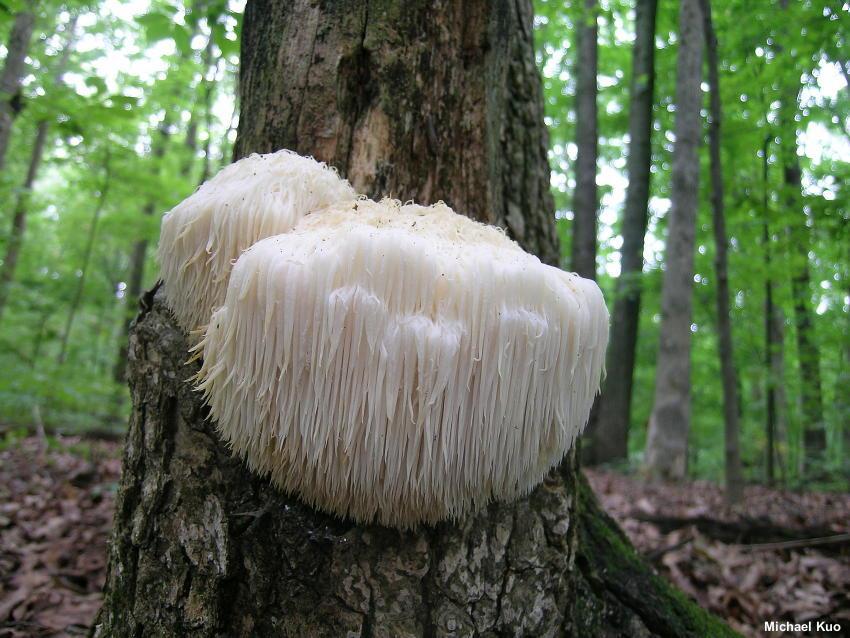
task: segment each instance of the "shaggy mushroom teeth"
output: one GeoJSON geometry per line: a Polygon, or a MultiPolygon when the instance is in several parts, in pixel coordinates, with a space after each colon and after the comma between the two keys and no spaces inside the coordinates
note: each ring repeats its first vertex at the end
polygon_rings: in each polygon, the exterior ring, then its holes
{"type": "Polygon", "coordinates": [[[275,485],[320,509],[361,522],[374,522],[403,529],[471,513],[494,499],[511,499],[530,492],[562,458],[586,423],[600,381],[608,333],[608,312],[596,283],[543,264],[498,230],[457,214],[442,203],[431,207],[364,200],[305,217],[291,232],[259,241],[242,255],[233,268],[224,304],[213,315],[198,349],[204,357],[198,380],[222,436],[254,472],[269,476],[275,485]]]}
{"type": "Polygon", "coordinates": [[[163,217],[158,254],[166,301],[182,328],[191,331],[207,325],[212,311],[223,303],[232,264],[242,252],[261,239],[289,231],[305,214],[342,201],[353,201],[358,196],[348,182],[340,178],[334,170],[312,159],[285,150],[270,154],[254,154],[229,165],[163,217]]]}

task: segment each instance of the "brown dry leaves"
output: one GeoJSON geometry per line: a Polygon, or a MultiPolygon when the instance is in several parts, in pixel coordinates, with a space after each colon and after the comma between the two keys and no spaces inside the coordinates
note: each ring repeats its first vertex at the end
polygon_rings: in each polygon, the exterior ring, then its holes
{"type": "Polygon", "coordinates": [[[764,636],[763,623],[767,620],[785,620],[797,622],[825,620],[850,624],[850,544],[777,550],[768,550],[751,545],[720,542],[691,525],[663,534],[654,523],[638,520],[650,516],[716,520],[732,525],[740,523],[743,530],[754,522],[799,532],[805,538],[807,528],[821,528],[836,534],[850,531],[850,494],[796,493],[754,486],[747,489],[743,503],[735,508],[725,505],[722,492],[717,486],[702,481],[678,485],[646,484],[637,479],[610,472],[587,470],[587,475],[604,507],[618,522],[638,549],[654,562],[659,571],[701,605],[723,618],[736,630],[747,636],[764,636]]]}
{"type": "Polygon", "coordinates": [[[112,518],[114,488],[121,467],[116,444],[97,443],[81,446],[77,440],[67,439],[50,451],[45,452],[37,439],[27,439],[0,453],[0,637],[84,635],[87,631],[101,602],[101,590],[104,582],[107,540],[112,518]],[[70,446],[78,448],[72,454],[70,446]]]}
{"type": "MultiPolygon", "coordinates": [[[[787,492],[758,487],[748,488],[742,507],[726,508],[719,487],[699,482],[675,486],[650,484],[612,472],[587,471],[588,477],[607,511],[614,516],[641,552],[652,560],[660,572],[700,604],[727,620],[735,629],[748,636],[762,635],[762,622],[770,619],[802,622],[812,619],[850,622],[850,551],[848,545],[778,550],[755,549],[746,545],[720,542],[691,525],[662,534],[657,525],[637,519],[652,516],[713,520],[744,527],[752,521],[793,530],[817,527],[835,533],[850,531],[850,495],[787,492]]],[[[37,439],[27,439],[0,454],[0,638],[83,635],[87,632],[101,601],[108,537],[114,502],[113,493],[120,469],[119,446],[108,443],[87,444],[81,452],[79,441],[67,439],[57,448],[43,453],[37,439]]]]}

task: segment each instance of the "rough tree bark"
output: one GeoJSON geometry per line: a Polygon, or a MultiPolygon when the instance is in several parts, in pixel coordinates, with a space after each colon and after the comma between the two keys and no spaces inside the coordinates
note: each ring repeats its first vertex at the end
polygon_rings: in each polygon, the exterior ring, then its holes
{"type": "Polygon", "coordinates": [[[0,171],[4,165],[13,123],[21,107],[20,87],[24,74],[25,60],[28,52],[34,26],[35,18],[31,11],[22,11],[16,14],[6,47],[6,56],[0,80],[0,171]]]}
{"type": "MultiPolygon", "coordinates": [[[[654,577],[591,497],[570,463],[554,473],[528,497],[512,504],[494,504],[469,519],[404,533],[376,526],[361,526],[318,513],[252,475],[222,444],[189,381],[198,364],[186,364],[186,341],[155,289],[142,298],[142,310],[132,329],[129,365],[133,410],[126,441],[104,605],[92,633],[97,636],[388,636],[723,635],[728,630],[654,577]]],[[[312,3],[308,1],[256,0],[247,4],[242,35],[241,120],[236,156],[285,146],[335,164],[362,192],[428,201],[443,199],[478,218],[506,225],[516,238],[550,262],[557,259],[540,85],[533,57],[530,2],[478,0],[463,3],[399,2],[312,3]]]]}
{"type": "MultiPolygon", "coordinates": [[[[635,40],[632,62],[632,74],[629,105],[629,146],[627,163],[628,183],[622,226],[623,243],[620,252],[621,273],[618,277],[611,322],[611,330],[606,367],[607,372],[603,392],[599,402],[599,416],[592,438],[590,461],[597,463],[625,460],[628,454],[628,437],[631,408],[632,389],[638,333],[644,241],[647,228],[650,185],[652,116],[655,74],[655,31],[657,8],[657,0],[638,0],[635,9],[635,40]]],[[[585,460],[585,447],[581,452],[585,460]]]]}
{"type": "Polygon", "coordinates": [[[686,475],[688,440],[691,413],[690,396],[690,357],[695,228],[698,205],[699,158],[698,153],[701,137],[700,110],[702,102],[701,82],[703,45],[703,24],[699,0],[682,0],[680,5],[676,92],[675,137],[671,189],[671,209],[669,215],[664,277],[662,287],[662,314],[653,409],[650,417],[646,449],[646,466],[651,475],[662,478],[682,478],[686,475]]]}
{"type": "Polygon", "coordinates": [[[550,216],[534,212],[552,209],[546,165],[547,143],[540,117],[540,88],[533,60],[497,47],[531,45],[531,24],[516,23],[515,8],[500,2],[490,11],[476,1],[465,7],[443,4],[434,8],[434,21],[428,19],[425,3],[384,2],[375,6],[359,3],[322,7],[300,2],[288,7],[266,2],[254,3],[254,11],[269,10],[268,22],[287,29],[291,38],[284,49],[278,38],[255,38],[252,46],[244,48],[240,86],[242,110],[235,156],[287,147],[329,161],[343,173],[357,190],[371,196],[389,196],[426,203],[440,199],[476,219],[503,227],[526,248],[551,265],[559,262],[558,244],[550,216]],[[336,22],[334,38],[329,39],[329,16],[336,22]],[[281,66],[268,64],[269,56],[282,56],[281,66]]]}
{"type": "Polygon", "coordinates": [[[576,59],[576,144],[577,148],[576,171],[576,182],[573,201],[573,211],[571,269],[583,277],[595,280],[598,201],[598,192],[596,180],[598,151],[597,116],[598,29],[597,0],[585,0],[577,32],[578,52],[576,59]]]}
{"type": "Polygon", "coordinates": [[[739,395],[737,371],[735,367],[729,294],[727,249],[729,241],[727,237],[724,206],[724,190],[721,151],[721,123],[722,113],[719,78],[718,43],[712,20],[710,0],[700,0],[705,32],[710,100],[709,140],[710,154],[711,197],[715,254],[714,264],[718,281],[716,287],[716,299],[718,334],[723,394],[725,494],[728,501],[735,504],[743,495],[743,482],[739,435],[739,395]]]}

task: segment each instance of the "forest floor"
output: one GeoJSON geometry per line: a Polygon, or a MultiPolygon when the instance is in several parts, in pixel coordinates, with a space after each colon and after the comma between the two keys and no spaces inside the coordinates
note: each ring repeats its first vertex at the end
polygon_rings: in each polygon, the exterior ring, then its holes
{"type": "MultiPolygon", "coordinates": [[[[743,507],[729,508],[723,504],[722,492],[712,484],[697,482],[676,486],[647,484],[615,472],[589,471],[588,476],[607,511],[617,520],[641,552],[667,577],[703,606],[727,620],[735,629],[748,636],[759,636],[765,619],[806,621],[811,618],[850,621],[850,494],[804,493],[749,487],[743,507]],[[811,537],[830,539],[812,545],[811,537]]],[[[109,442],[30,437],[0,444],[0,638],[85,635],[99,605],[105,576],[107,544],[120,465],[120,445],[109,442]]]]}
{"type": "MultiPolygon", "coordinates": [[[[763,622],[771,620],[801,622],[825,620],[850,626],[850,493],[801,492],[748,486],[740,506],[726,506],[721,487],[701,480],[677,485],[647,483],[635,477],[609,471],[589,470],[585,471],[605,510],[617,521],[640,552],[666,577],[693,599],[746,636],[779,635],[763,633],[763,622]]],[[[781,635],[820,635],[814,633],[796,634],[786,632],[781,635]]]]}

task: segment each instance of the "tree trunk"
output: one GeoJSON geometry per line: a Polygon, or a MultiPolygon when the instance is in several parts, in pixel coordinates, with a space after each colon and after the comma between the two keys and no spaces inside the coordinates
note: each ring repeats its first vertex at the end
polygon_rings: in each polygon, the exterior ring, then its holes
{"type": "MultiPolygon", "coordinates": [[[[576,143],[577,147],[576,172],[576,184],[573,200],[573,217],[571,244],[571,270],[586,278],[596,279],[596,269],[598,194],[596,181],[598,150],[597,104],[598,42],[597,0],[584,0],[576,32],[578,53],[575,60],[576,90],[576,143]]],[[[598,395],[594,401],[587,424],[587,450],[582,450],[582,455],[592,456],[592,438],[598,418],[598,395]]]]}
{"type": "Polygon", "coordinates": [[[16,14],[6,47],[6,56],[0,80],[0,172],[3,168],[14,121],[21,107],[21,100],[20,89],[25,69],[25,60],[28,52],[35,21],[34,14],[30,11],[23,11],[16,14]]]}
{"type": "MultiPolygon", "coordinates": [[[[128,338],[131,325],[137,311],[137,303],[143,290],[144,274],[147,257],[149,241],[147,237],[141,237],[134,242],[130,257],[130,263],[126,294],[126,304],[122,331],[119,338],[118,351],[113,370],[113,377],[115,381],[122,384],[127,381],[128,338]]],[[[158,162],[165,154],[170,138],[170,128],[173,115],[171,105],[166,103],[164,117],[158,128],[158,135],[151,141],[151,155],[160,171],[158,162]]],[[[186,145],[191,149],[196,150],[196,130],[192,131],[192,122],[190,121],[187,131],[186,145]]],[[[141,211],[144,216],[151,217],[156,211],[155,198],[151,198],[144,206],[141,211]]],[[[183,175],[189,175],[194,158],[190,157],[183,167],[183,175]]],[[[198,23],[194,21],[190,36],[190,42],[197,35],[199,28],[198,23]]],[[[208,52],[213,38],[211,33],[204,53],[208,52]]],[[[196,4],[195,10],[200,10],[200,4],[196,4]]],[[[178,92],[178,96],[182,92],[182,88],[178,92]]]]}
{"type": "Polygon", "coordinates": [[[782,105],[783,136],[782,141],[783,178],[786,194],[785,200],[790,210],[797,211],[797,220],[786,228],[790,249],[796,253],[791,256],[790,268],[793,299],[793,311],[800,379],[803,426],[803,474],[810,478],[817,478],[824,470],[826,439],[820,369],[820,356],[814,333],[814,324],[812,318],[812,296],[809,266],[810,233],[801,201],[802,191],[802,172],[797,152],[795,115],[797,111],[798,86],[786,88],[786,95],[790,96],[782,105]]]}
{"type": "Polygon", "coordinates": [[[777,343],[774,327],[774,314],[773,285],[770,273],[771,261],[769,250],[770,239],[767,221],[765,220],[763,230],[764,257],[767,274],[765,282],[765,300],[764,309],[765,331],[765,366],[767,378],[766,405],[766,477],[768,486],[773,486],[775,482],[776,434],[777,409],[776,398],[776,384],[774,364],[774,353],[777,343]]]}
{"type": "Polygon", "coordinates": [[[676,92],[675,137],[671,189],[671,209],[669,215],[664,276],[662,287],[662,314],[653,409],[650,417],[646,451],[646,465],[651,475],[661,478],[684,478],[687,468],[688,438],[690,423],[690,357],[695,228],[698,205],[699,158],[698,153],[701,138],[700,111],[702,101],[701,82],[703,44],[703,25],[699,0],[682,0],[680,6],[676,92]]]}
{"type": "MultiPolygon", "coordinates": [[[[194,166],[198,149],[198,135],[200,115],[202,107],[207,127],[207,147],[210,139],[209,124],[210,104],[212,88],[212,81],[207,78],[213,62],[214,39],[211,31],[201,57],[201,71],[200,80],[193,90],[196,94],[200,93],[202,97],[196,99],[191,112],[184,143],[187,151],[186,161],[180,171],[183,176],[190,175],[194,166]]],[[[205,166],[202,172],[207,173],[205,158],[205,166]]],[[[206,178],[202,176],[200,183],[204,182],[206,178]]]]}
{"type": "Polygon", "coordinates": [[[769,366],[770,381],[772,385],[774,410],[773,416],[774,420],[775,465],[779,471],[780,482],[784,484],[787,478],[786,467],[787,463],[782,451],[787,449],[788,437],[787,414],[787,403],[785,389],[785,359],[784,355],[785,331],[785,318],[780,306],[772,302],[772,312],[770,316],[771,325],[769,352],[770,359],[769,366]]]}
{"type": "Polygon", "coordinates": [[[577,87],[576,92],[576,142],[577,148],[576,171],[576,183],[573,202],[574,216],[572,235],[571,269],[583,277],[595,280],[598,196],[596,183],[598,148],[597,115],[598,25],[596,0],[585,0],[580,22],[577,29],[578,53],[576,60],[577,87]]]}
{"type": "MultiPolygon", "coordinates": [[[[826,448],[826,433],[823,412],[823,404],[820,371],[820,357],[814,333],[814,325],[812,319],[810,274],[809,269],[809,230],[804,219],[805,214],[800,210],[801,219],[789,230],[791,248],[797,252],[792,261],[792,290],[802,397],[804,455],[803,460],[803,474],[815,479],[823,470],[826,448]]],[[[794,143],[793,150],[785,154],[784,181],[789,193],[789,205],[799,209],[799,198],[802,191],[801,170],[794,143]]]]}
{"type": "Polygon", "coordinates": [[[770,216],[768,186],[769,160],[768,156],[772,134],[768,134],[765,138],[762,149],[762,176],[763,182],[762,205],[762,233],[763,255],[765,270],[765,292],[764,315],[765,337],[766,407],[766,478],[768,486],[774,486],[776,478],[776,462],[778,409],[777,390],[782,387],[782,379],[777,373],[777,357],[781,357],[781,342],[776,327],[776,313],[773,294],[773,281],[771,247],[770,216]]]}
{"type": "Polygon", "coordinates": [[[204,156],[201,173],[199,180],[199,184],[203,184],[210,176],[211,166],[211,148],[213,113],[212,108],[215,89],[216,77],[220,59],[214,59],[212,51],[209,46],[204,58],[203,106],[204,110],[204,122],[207,135],[204,145],[204,156]]]}
{"type": "MultiPolygon", "coordinates": [[[[256,477],[220,441],[190,380],[199,364],[186,364],[186,340],[155,289],[142,298],[142,311],[131,332],[130,381],[134,407],[126,440],[104,604],[93,631],[95,636],[387,636],[724,635],[727,629],[671,591],[635,555],[614,525],[598,510],[572,464],[554,472],[531,495],[514,503],[498,503],[464,520],[403,533],[385,527],[358,525],[324,515],[273,489],[267,479],[256,477]],[[579,526],[579,502],[589,518],[579,526]]],[[[478,218],[505,224],[522,243],[551,262],[557,259],[540,84],[533,59],[531,2],[386,3],[379,9],[362,1],[346,4],[256,0],[247,4],[242,35],[241,121],[236,155],[287,147],[334,164],[364,192],[429,202],[442,199],[478,218]]]]}
{"type": "MultiPolygon", "coordinates": [[[[850,398],[846,390],[850,385],[850,316],[845,314],[844,342],[842,347],[839,370],[836,376],[834,394],[837,399],[837,410],[839,421],[842,425],[842,444],[841,457],[843,461],[843,470],[848,479],[850,479],[850,398]]],[[[845,288],[845,295],[850,296],[850,290],[845,288]]],[[[850,263],[849,259],[844,263],[850,263]]]]}
{"type": "MultiPolygon", "coordinates": [[[[267,22],[289,30],[287,51],[297,48],[300,54],[284,56],[280,67],[266,63],[270,55],[281,56],[279,38],[254,39],[253,46],[244,48],[240,80],[241,114],[235,155],[289,148],[335,165],[359,192],[372,196],[387,196],[429,203],[440,199],[475,219],[503,227],[516,240],[547,263],[557,264],[560,256],[551,214],[534,214],[553,207],[548,181],[547,136],[541,120],[541,92],[533,59],[489,48],[497,43],[516,47],[532,38],[531,24],[516,24],[515,8],[500,2],[490,12],[480,3],[435,9],[446,20],[457,21],[447,33],[429,19],[422,2],[416,10],[394,1],[379,8],[358,4],[360,12],[342,6],[323,9],[303,3],[273,9],[267,22]],[[339,22],[332,42],[326,36],[327,18],[339,22]]],[[[259,2],[252,7],[270,9],[275,3],[259,2]]]]}
{"type": "MultiPolygon", "coordinates": [[[[802,172],[797,151],[797,122],[800,85],[798,74],[785,75],[790,80],[783,83],[780,103],[781,145],[781,159],[783,167],[784,199],[789,211],[796,211],[796,221],[785,228],[792,253],[789,257],[793,300],[793,312],[797,343],[803,423],[803,456],[802,471],[805,476],[816,478],[823,472],[826,448],[826,438],[820,370],[820,357],[814,333],[814,325],[812,319],[812,296],[809,267],[809,257],[810,233],[802,203],[802,172]]],[[[788,0],[780,0],[780,7],[787,12],[788,0]]],[[[786,55],[786,62],[793,65],[796,61],[792,55],[786,55]]],[[[776,48],[781,54],[786,51],[781,42],[776,48]]]]}
{"type": "MultiPolygon", "coordinates": [[[[32,189],[40,167],[49,130],[49,120],[42,120],[38,123],[24,185],[17,197],[13,215],[12,226],[0,272],[0,321],[1,321],[8,302],[10,289],[13,282],[18,260],[23,243],[32,189]]],[[[65,47],[54,71],[54,84],[60,85],[67,66],[74,43],[77,16],[72,16],[66,27],[67,39],[65,47]]]]}
{"type": "MultiPolygon", "coordinates": [[[[626,459],[628,455],[628,437],[631,409],[632,390],[639,320],[644,241],[648,220],[648,206],[650,186],[652,114],[655,74],[654,62],[657,0],[639,0],[636,4],[635,30],[636,34],[633,54],[629,109],[629,147],[627,164],[628,182],[622,225],[623,242],[620,253],[621,271],[617,283],[606,368],[607,372],[603,392],[600,398],[598,422],[591,438],[589,461],[599,463],[626,459]]],[[[585,447],[581,457],[585,460],[585,447]]]]}
{"type": "Polygon", "coordinates": [[[711,198],[715,247],[715,271],[717,276],[716,297],[719,349],[723,392],[725,479],[725,492],[727,500],[732,503],[737,503],[743,495],[743,482],[739,435],[739,394],[737,372],[734,359],[728,276],[728,243],[724,207],[724,191],[721,155],[721,102],[719,80],[718,43],[712,20],[710,0],[701,0],[700,4],[703,15],[710,91],[710,117],[709,126],[710,170],[712,190],[711,198]]]}

